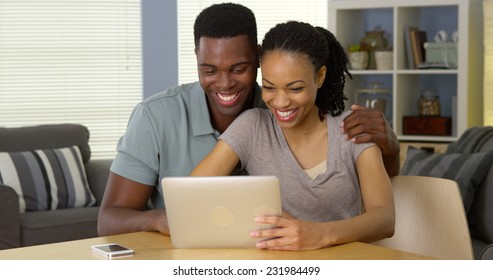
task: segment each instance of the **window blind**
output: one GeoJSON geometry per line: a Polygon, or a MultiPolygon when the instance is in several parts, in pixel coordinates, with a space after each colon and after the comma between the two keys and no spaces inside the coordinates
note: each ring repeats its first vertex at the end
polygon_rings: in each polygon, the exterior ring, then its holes
{"type": "MultiPolygon", "coordinates": [[[[316,26],[327,27],[328,1],[312,0],[303,1],[295,0],[242,0],[241,4],[251,9],[254,13],[256,18],[258,38],[260,44],[265,34],[278,23],[284,22],[290,20],[294,20],[306,22],[316,26]]],[[[197,66],[194,51],[193,30],[193,26],[196,16],[205,8],[215,3],[220,3],[226,1],[210,0],[180,0],[177,2],[178,10],[178,14],[179,74],[179,83],[193,82],[198,80],[197,66]]],[[[260,72],[259,70],[258,81],[260,81],[260,72]]]]}
{"type": "Polygon", "coordinates": [[[90,144],[93,158],[112,158],[115,154],[116,143],[125,130],[128,119],[135,104],[142,99],[142,86],[140,0],[86,0],[82,1],[70,0],[57,1],[53,0],[0,0],[0,126],[9,127],[61,123],[81,123],[90,129],[90,144]]]}

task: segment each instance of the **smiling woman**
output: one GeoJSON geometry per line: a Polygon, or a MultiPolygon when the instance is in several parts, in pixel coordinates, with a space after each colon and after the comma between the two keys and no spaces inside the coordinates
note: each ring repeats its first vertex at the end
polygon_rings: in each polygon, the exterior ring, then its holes
{"type": "Polygon", "coordinates": [[[317,96],[317,91],[322,85],[324,81],[327,68],[324,66],[314,71],[312,63],[307,58],[305,54],[294,54],[282,51],[272,51],[262,57],[262,79],[263,101],[270,107],[273,114],[281,127],[294,126],[298,121],[302,122],[311,117],[318,121],[318,109],[315,104],[315,100],[317,96]],[[299,107],[293,108],[294,104],[299,107]]]}
{"type": "Polygon", "coordinates": [[[346,139],[346,135],[340,133],[339,123],[351,112],[344,110],[344,89],[345,75],[350,75],[346,67],[347,58],[341,45],[331,33],[323,28],[316,28],[306,23],[290,21],[276,26],[269,31],[262,42],[260,57],[263,84],[262,98],[269,109],[251,109],[240,115],[219,138],[217,145],[202,162],[190,174],[196,176],[208,176],[229,175],[238,164],[251,175],[267,175],[279,177],[284,216],[261,216],[256,218],[257,223],[270,225],[274,228],[250,232],[251,238],[267,239],[256,243],[257,248],[279,250],[304,250],[315,249],[353,241],[375,241],[392,235],[394,230],[394,208],[390,180],[385,170],[380,150],[374,143],[356,144],[346,139]]]}

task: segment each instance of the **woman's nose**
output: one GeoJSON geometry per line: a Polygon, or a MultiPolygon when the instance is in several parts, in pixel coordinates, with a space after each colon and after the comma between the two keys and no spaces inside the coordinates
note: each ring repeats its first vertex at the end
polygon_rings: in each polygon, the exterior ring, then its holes
{"type": "Polygon", "coordinates": [[[278,108],[283,108],[289,106],[290,102],[290,100],[286,93],[283,91],[279,91],[274,97],[274,105],[278,108]]]}

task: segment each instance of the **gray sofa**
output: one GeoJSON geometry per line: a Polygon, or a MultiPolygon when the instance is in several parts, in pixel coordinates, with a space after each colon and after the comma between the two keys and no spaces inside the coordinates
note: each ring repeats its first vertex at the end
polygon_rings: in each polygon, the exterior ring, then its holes
{"type": "Polygon", "coordinates": [[[89,131],[85,126],[74,124],[57,124],[55,125],[48,125],[14,128],[8,128],[0,127],[0,152],[9,152],[28,151],[40,149],[55,149],[75,145],[79,147],[89,187],[95,199],[95,205],[88,207],[79,207],[50,210],[30,211],[20,212],[19,197],[16,191],[9,186],[0,183],[0,249],[3,249],[88,238],[97,236],[97,219],[99,208],[108,177],[111,160],[90,160],[91,153],[89,145],[89,131]]]}
{"type": "Polygon", "coordinates": [[[458,140],[449,144],[444,151],[435,153],[410,146],[406,150],[407,155],[400,173],[402,175],[414,175],[442,177],[455,180],[459,183],[467,216],[475,259],[493,259],[493,127],[472,127],[464,132],[458,140]]]}
{"type": "MultiPolygon", "coordinates": [[[[484,259],[493,260],[493,166],[490,166],[489,170],[479,186],[471,208],[470,216],[468,217],[470,228],[474,253],[476,259],[484,259]]],[[[493,127],[489,127],[491,130],[490,136],[484,141],[478,149],[479,152],[493,151],[493,127]]]]}

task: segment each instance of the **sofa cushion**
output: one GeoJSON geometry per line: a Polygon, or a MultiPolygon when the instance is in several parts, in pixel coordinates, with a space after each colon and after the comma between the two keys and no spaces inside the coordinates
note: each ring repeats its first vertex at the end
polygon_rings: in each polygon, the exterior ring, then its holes
{"type": "Polygon", "coordinates": [[[97,237],[97,220],[99,207],[87,207],[85,208],[78,208],[62,209],[55,211],[48,211],[26,212],[21,214],[21,230],[22,246],[28,246],[37,245],[41,244],[97,237]]]}
{"type": "MultiPolygon", "coordinates": [[[[482,183],[476,195],[473,206],[471,210],[472,218],[472,229],[471,233],[474,237],[482,240],[488,243],[493,243],[493,166],[491,166],[489,171],[482,183]]],[[[485,141],[481,147],[480,152],[493,151],[493,137],[492,137],[485,141]]]]}
{"type": "Polygon", "coordinates": [[[95,198],[89,188],[84,167],[78,146],[72,146],[63,148],[38,150],[19,152],[0,152],[0,182],[13,188],[17,193],[19,197],[19,202],[20,212],[91,206],[95,204],[95,198]]]}
{"type": "Polygon", "coordinates": [[[479,239],[488,243],[493,243],[493,165],[487,174],[478,190],[474,200],[474,203],[471,209],[471,215],[470,219],[471,227],[471,233],[474,237],[479,239]]]}
{"type": "Polygon", "coordinates": [[[451,179],[458,183],[466,212],[469,213],[477,190],[491,166],[493,162],[493,152],[471,153],[454,153],[436,154],[417,148],[409,146],[406,159],[400,175],[411,175],[428,176],[451,179]]]}

